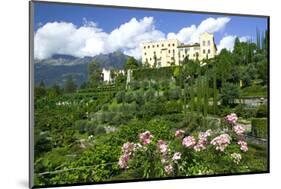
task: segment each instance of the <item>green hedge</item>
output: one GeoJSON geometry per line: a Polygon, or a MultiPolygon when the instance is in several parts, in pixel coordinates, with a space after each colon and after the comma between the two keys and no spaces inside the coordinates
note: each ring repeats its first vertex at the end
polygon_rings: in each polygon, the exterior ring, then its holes
{"type": "Polygon", "coordinates": [[[252,119],[252,125],[251,134],[256,137],[263,138],[267,138],[268,134],[268,123],[267,118],[256,118],[252,119]]]}
{"type": "Polygon", "coordinates": [[[171,67],[167,67],[157,68],[147,68],[137,69],[133,70],[133,74],[132,74],[134,79],[140,81],[148,79],[148,80],[152,79],[153,80],[166,79],[170,79],[173,75],[174,69],[177,67],[175,66],[171,67]]]}

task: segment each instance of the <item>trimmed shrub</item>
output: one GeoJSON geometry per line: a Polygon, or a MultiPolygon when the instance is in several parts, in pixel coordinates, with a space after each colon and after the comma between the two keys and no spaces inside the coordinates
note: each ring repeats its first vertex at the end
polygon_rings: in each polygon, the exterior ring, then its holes
{"type": "Polygon", "coordinates": [[[180,92],[181,92],[179,88],[172,88],[174,89],[170,89],[168,92],[169,98],[168,96],[169,100],[178,100],[180,97],[180,92]]]}
{"type": "Polygon", "coordinates": [[[97,126],[95,131],[95,135],[98,135],[106,133],[106,131],[104,127],[102,126],[97,126]]]}
{"type": "Polygon", "coordinates": [[[166,113],[170,114],[171,113],[181,113],[183,108],[181,103],[180,103],[176,101],[169,101],[168,103],[167,101],[165,105],[166,113]]]}
{"type": "Polygon", "coordinates": [[[150,101],[154,99],[155,95],[155,90],[149,90],[145,93],[145,97],[146,101],[150,101]]]}
{"type": "Polygon", "coordinates": [[[257,110],[254,108],[249,107],[243,104],[240,104],[236,106],[234,112],[237,112],[237,115],[240,117],[247,118],[256,117],[257,110]]]}
{"type": "Polygon", "coordinates": [[[125,92],[123,91],[121,91],[116,94],[116,99],[118,104],[121,103],[122,103],[122,102],[125,98],[125,92]]]}
{"type": "Polygon", "coordinates": [[[160,86],[161,84],[161,89],[164,90],[169,89],[170,85],[168,80],[163,80],[162,82],[161,80],[160,86]]]}
{"type": "Polygon", "coordinates": [[[146,91],[147,90],[149,89],[149,82],[146,80],[142,82],[141,85],[142,89],[146,91]]]}
{"type": "Polygon", "coordinates": [[[140,89],[140,83],[137,81],[131,81],[130,84],[129,84],[132,90],[136,90],[140,89]]]}
{"type": "Polygon", "coordinates": [[[136,92],[135,94],[135,98],[136,104],[141,105],[145,104],[144,103],[144,99],[143,95],[144,97],[143,93],[139,92],[136,92]]]}
{"type": "Polygon", "coordinates": [[[267,138],[268,134],[268,127],[267,118],[255,118],[253,119],[252,120],[252,127],[251,132],[252,136],[258,137],[261,138],[267,138]]]}
{"type": "Polygon", "coordinates": [[[127,93],[125,97],[125,102],[128,103],[132,103],[134,100],[134,95],[131,93],[127,93]]]}
{"type": "Polygon", "coordinates": [[[268,113],[268,109],[267,105],[260,105],[257,110],[256,117],[260,118],[263,117],[267,117],[268,113]]]}

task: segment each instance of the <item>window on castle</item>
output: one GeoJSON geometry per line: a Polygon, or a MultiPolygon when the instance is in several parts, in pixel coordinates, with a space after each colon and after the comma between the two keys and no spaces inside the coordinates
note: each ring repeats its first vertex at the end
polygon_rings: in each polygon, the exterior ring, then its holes
{"type": "Polygon", "coordinates": [[[144,49],[146,49],[146,46],[144,46],[144,49]]]}
{"type": "Polygon", "coordinates": [[[150,46],[147,47],[150,48],[150,46]]]}
{"type": "Polygon", "coordinates": [[[157,46],[158,47],[159,47],[158,43],[157,46]]]}
{"type": "Polygon", "coordinates": [[[164,47],[164,44],[162,44],[162,47],[164,47]]]}
{"type": "Polygon", "coordinates": [[[208,40],[208,46],[210,46],[210,40],[208,40]]]}
{"type": "Polygon", "coordinates": [[[205,49],[203,49],[203,54],[205,54],[205,49]]]}
{"type": "Polygon", "coordinates": [[[172,44],[172,46],[175,46],[175,44],[172,44]]]}
{"type": "Polygon", "coordinates": [[[148,54],[146,53],[145,51],[144,55],[148,54]]]}
{"type": "Polygon", "coordinates": [[[170,53],[170,50],[168,50],[168,53],[170,53]]]}
{"type": "Polygon", "coordinates": [[[170,47],[170,44],[168,44],[168,47],[170,47]]]}
{"type": "Polygon", "coordinates": [[[207,45],[206,44],[205,40],[204,42],[203,40],[203,46],[207,45]]]}
{"type": "Polygon", "coordinates": [[[154,45],[152,45],[152,48],[154,48],[154,45]]]}
{"type": "Polygon", "coordinates": [[[208,49],[208,54],[210,54],[210,49],[208,49]]]}

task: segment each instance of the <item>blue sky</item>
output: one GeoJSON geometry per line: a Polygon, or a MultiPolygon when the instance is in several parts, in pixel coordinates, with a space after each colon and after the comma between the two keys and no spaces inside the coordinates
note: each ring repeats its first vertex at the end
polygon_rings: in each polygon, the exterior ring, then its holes
{"type": "MultiPolygon", "coordinates": [[[[138,22],[145,17],[153,17],[153,26],[155,29],[160,31],[165,35],[171,32],[177,34],[182,28],[189,27],[192,25],[198,26],[205,20],[209,18],[218,19],[216,18],[226,17],[230,19],[223,27],[214,32],[216,44],[219,44],[222,39],[227,36],[244,37],[255,39],[256,35],[256,27],[261,31],[267,30],[267,18],[261,17],[237,16],[210,14],[205,14],[185,12],[180,12],[136,9],[114,8],[107,7],[87,6],[66,4],[42,3],[37,2],[35,5],[35,16],[34,20],[35,28],[35,33],[47,23],[59,22],[72,23],[77,28],[85,26],[85,19],[89,22],[94,22],[99,29],[108,34],[123,24],[128,22],[135,17],[138,22]]],[[[128,49],[127,47],[123,49],[128,49]]]]}

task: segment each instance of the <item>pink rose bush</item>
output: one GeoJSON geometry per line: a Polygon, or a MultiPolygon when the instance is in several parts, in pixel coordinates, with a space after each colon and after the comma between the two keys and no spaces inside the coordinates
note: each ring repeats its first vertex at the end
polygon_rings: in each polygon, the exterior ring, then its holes
{"type": "Polygon", "coordinates": [[[211,144],[215,146],[217,151],[218,150],[219,150],[223,152],[226,147],[230,144],[231,138],[228,134],[222,134],[218,136],[213,139],[210,143],[211,144]]]}
{"type": "Polygon", "coordinates": [[[202,165],[213,160],[216,164],[219,157],[223,161],[227,160],[233,163],[233,166],[237,166],[241,164],[242,155],[237,151],[248,152],[248,143],[242,138],[245,131],[244,126],[236,124],[238,120],[237,115],[233,113],[225,117],[232,129],[227,129],[225,130],[221,129],[213,131],[209,129],[204,132],[195,132],[195,134],[184,137],[185,130],[177,130],[173,135],[175,140],[157,140],[149,130],[139,134],[139,143],[126,142],[122,147],[122,152],[118,164],[121,169],[126,169],[131,168],[130,164],[131,160],[140,161],[136,166],[143,166],[144,163],[150,165],[155,170],[150,170],[143,175],[151,174],[160,170],[156,175],[164,174],[163,176],[180,174],[184,171],[183,175],[187,175],[186,171],[192,174],[207,174],[212,173],[212,170],[207,169],[202,165]],[[199,166],[200,158],[197,162],[196,158],[200,157],[205,152],[204,158],[210,158],[206,160],[203,160],[199,166]],[[135,153],[139,153],[142,160],[134,159],[135,153]],[[153,165],[161,166],[157,168],[153,165]],[[197,168],[192,168],[192,166],[199,167],[197,168]]]}
{"type": "Polygon", "coordinates": [[[179,152],[175,152],[173,156],[172,160],[176,162],[177,161],[181,159],[181,153],[179,152]]]}
{"type": "Polygon", "coordinates": [[[247,142],[241,140],[239,141],[238,142],[239,146],[240,144],[240,148],[243,152],[247,152],[248,151],[248,147],[247,142]]]}
{"type": "Polygon", "coordinates": [[[170,164],[169,164],[165,166],[164,169],[167,174],[171,174],[173,171],[173,166],[170,164]]]}
{"type": "Polygon", "coordinates": [[[239,125],[237,125],[233,126],[233,128],[234,132],[238,135],[242,135],[245,131],[245,128],[243,126],[239,125]]]}
{"type": "Polygon", "coordinates": [[[145,144],[150,144],[151,140],[152,140],[153,136],[150,132],[151,131],[145,131],[145,132],[140,134],[139,137],[140,140],[142,144],[147,145],[145,144]]]}
{"type": "Polygon", "coordinates": [[[186,147],[187,148],[194,146],[196,143],[196,141],[194,137],[192,136],[188,136],[184,138],[182,142],[182,145],[186,147]]]}
{"type": "Polygon", "coordinates": [[[205,132],[200,132],[198,135],[199,140],[198,141],[196,145],[194,146],[194,150],[198,152],[206,149],[207,141],[207,137],[211,136],[212,131],[210,129],[205,132]]]}
{"type": "Polygon", "coordinates": [[[228,122],[228,123],[233,124],[235,124],[237,122],[238,118],[236,114],[234,113],[230,113],[232,114],[228,115],[225,117],[228,122]]]}
{"type": "Polygon", "coordinates": [[[183,136],[184,135],[184,131],[182,130],[177,130],[175,133],[175,137],[178,137],[179,138],[183,136]]]}
{"type": "Polygon", "coordinates": [[[127,142],[128,143],[124,143],[122,147],[122,151],[123,153],[120,157],[118,163],[120,167],[121,168],[123,169],[128,168],[128,162],[133,155],[133,151],[134,153],[137,149],[143,147],[139,144],[138,144],[127,142]]]}

